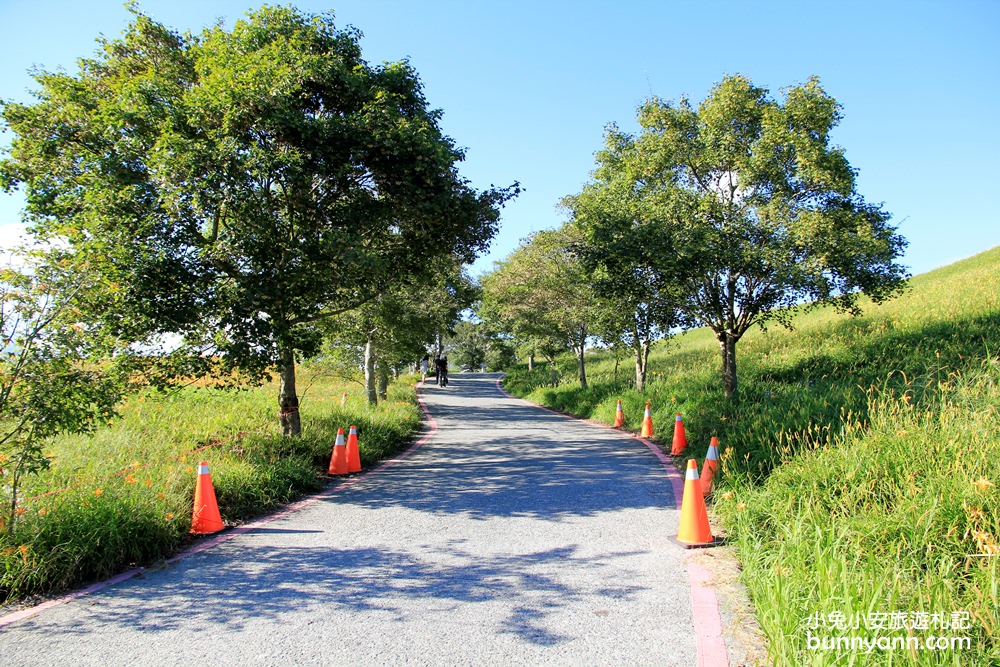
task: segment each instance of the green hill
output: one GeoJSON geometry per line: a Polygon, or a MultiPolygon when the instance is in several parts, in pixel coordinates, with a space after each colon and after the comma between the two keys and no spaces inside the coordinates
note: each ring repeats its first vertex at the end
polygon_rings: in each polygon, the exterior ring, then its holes
{"type": "MultiPolygon", "coordinates": [[[[1000,247],[912,279],[906,294],[881,306],[866,304],[860,317],[851,318],[824,308],[795,317],[793,332],[777,327],[748,333],[737,347],[741,395],[739,403],[727,402],[722,395],[718,346],[708,330],[695,330],[658,346],[651,358],[652,382],[642,395],[626,388],[631,377],[632,359],[622,357],[619,371],[610,353],[596,353],[589,358],[591,386],[540,387],[544,372],[512,371],[507,388],[544,405],[612,423],[616,399],[622,399],[630,425],[637,428],[646,399],[652,402],[654,420],[668,441],[674,413],[683,413],[691,456],[703,457],[710,437],[718,434],[723,448],[723,485],[715,493],[714,510],[736,545],[761,626],[768,635],[776,665],[1000,665],[1000,286],[1000,247]],[[931,636],[969,637],[969,647],[931,650],[921,643],[931,636]],[[858,629],[824,626],[832,614],[862,620],[858,629]],[[814,649],[818,640],[841,642],[835,650],[814,649]],[[942,628],[944,618],[970,627],[942,628]],[[890,629],[881,615],[899,625],[918,625],[890,629]]],[[[561,375],[571,377],[570,359],[561,375]]]]}

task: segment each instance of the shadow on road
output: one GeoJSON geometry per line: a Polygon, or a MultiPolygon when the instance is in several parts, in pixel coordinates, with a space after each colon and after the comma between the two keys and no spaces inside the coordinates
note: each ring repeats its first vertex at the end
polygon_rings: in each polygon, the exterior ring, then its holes
{"type": "Polygon", "coordinates": [[[379,493],[344,493],[330,497],[326,502],[359,504],[367,507],[398,506],[434,513],[463,513],[479,519],[497,516],[525,516],[553,521],[631,508],[673,507],[673,493],[660,463],[642,444],[622,434],[563,418],[500,394],[495,387],[495,376],[454,375],[449,388],[427,387],[421,392],[441,430],[427,446],[379,483],[379,493]]]}
{"type": "Polygon", "coordinates": [[[544,565],[551,562],[589,572],[596,583],[622,569],[614,561],[632,554],[616,553],[586,558],[578,556],[576,547],[559,548],[537,553],[488,558],[463,552],[457,544],[447,549],[419,549],[409,552],[372,549],[298,548],[253,547],[240,549],[240,559],[220,559],[211,568],[190,569],[184,576],[150,589],[139,584],[123,586],[90,608],[92,617],[60,628],[60,632],[88,634],[95,620],[147,632],[165,632],[193,624],[206,630],[241,631],[249,619],[279,621],[291,611],[320,605],[328,613],[345,610],[357,615],[359,624],[365,615],[380,614],[399,622],[411,615],[448,609],[455,603],[500,603],[513,606],[503,629],[532,644],[553,645],[568,638],[546,628],[546,618],[584,595],[627,600],[644,587],[635,584],[601,585],[595,590],[579,590],[560,582],[553,574],[546,573],[544,565]]]}

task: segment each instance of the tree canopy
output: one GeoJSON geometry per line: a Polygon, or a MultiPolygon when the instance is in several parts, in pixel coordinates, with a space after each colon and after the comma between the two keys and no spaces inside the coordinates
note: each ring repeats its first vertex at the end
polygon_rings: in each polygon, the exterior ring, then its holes
{"type": "Polygon", "coordinates": [[[562,229],[536,232],[481,280],[482,300],[480,314],[497,329],[504,331],[521,341],[535,341],[543,349],[564,349],[571,346],[577,356],[580,381],[583,386],[587,386],[584,354],[590,327],[599,315],[600,302],[590,288],[586,271],[573,249],[580,237],[576,229],[565,225],[562,229]]]}
{"type": "Polygon", "coordinates": [[[470,263],[496,233],[500,206],[517,193],[517,185],[478,192],[456,171],[464,153],[439,128],[440,111],[429,109],[418,76],[406,61],[371,66],[362,59],[357,29],[337,29],[330,14],[305,14],[291,7],[263,7],[229,30],[214,26],[197,36],[179,34],[139,13],[118,40],[104,41],[96,57],[81,60],[78,74],[38,72],[37,103],[3,105],[2,117],[15,136],[0,173],[4,188],[24,187],[28,202],[26,217],[35,236],[68,245],[70,260],[100,274],[105,289],[91,292],[90,312],[118,336],[151,344],[164,334],[180,334],[186,358],[224,374],[237,369],[258,378],[276,367],[282,380],[279,403],[283,433],[299,433],[298,401],[294,386],[295,350],[314,351],[322,338],[314,323],[371,301],[402,279],[425,273],[427,255],[448,255],[470,263]]]}
{"type": "Polygon", "coordinates": [[[841,149],[830,144],[830,134],[841,118],[841,108],[815,78],[784,90],[784,100],[776,100],[744,76],[726,76],[696,108],[685,98],[675,103],[652,98],[638,108],[640,132],[633,136],[610,127],[595,179],[575,201],[574,213],[596,228],[597,248],[611,247],[618,229],[628,230],[632,244],[640,241],[639,233],[648,230],[645,243],[655,239],[659,252],[646,254],[636,263],[677,287],[682,298],[678,311],[684,324],[708,326],[718,338],[723,361],[723,379],[727,397],[737,394],[736,343],[750,327],[776,321],[788,325],[791,309],[830,304],[843,311],[856,312],[861,293],[878,302],[897,294],[905,286],[906,270],[896,263],[906,244],[880,206],[866,203],[856,189],[855,174],[841,149]]]}

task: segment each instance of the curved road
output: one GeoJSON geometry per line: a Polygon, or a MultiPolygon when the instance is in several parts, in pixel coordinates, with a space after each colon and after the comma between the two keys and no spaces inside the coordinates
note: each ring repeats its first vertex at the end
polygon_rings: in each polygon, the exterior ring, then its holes
{"type": "Polygon", "coordinates": [[[658,459],[636,439],[553,414],[499,392],[495,375],[455,375],[449,388],[426,387],[420,392],[438,428],[419,449],[372,474],[365,474],[273,518],[227,534],[203,550],[0,628],[0,661],[5,665],[209,664],[254,665],[696,665],[690,586],[682,550],[667,541],[678,530],[672,485],[658,459]]]}

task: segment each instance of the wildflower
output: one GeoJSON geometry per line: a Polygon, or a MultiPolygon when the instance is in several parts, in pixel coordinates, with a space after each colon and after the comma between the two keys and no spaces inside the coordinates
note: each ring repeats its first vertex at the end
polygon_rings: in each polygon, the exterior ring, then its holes
{"type": "Polygon", "coordinates": [[[130,475],[129,474],[126,478],[126,483],[131,484],[135,484],[136,480],[134,476],[130,475]]]}
{"type": "Polygon", "coordinates": [[[104,492],[101,488],[98,488],[94,490],[93,494],[97,497],[101,496],[104,492]]]}
{"type": "Polygon", "coordinates": [[[976,487],[978,491],[985,492],[990,488],[994,486],[993,482],[985,478],[981,478],[971,483],[976,487]]]}
{"type": "Polygon", "coordinates": [[[975,521],[984,518],[984,514],[981,508],[969,505],[963,502],[963,505],[970,520],[975,521]]]}
{"type": "Polygon", "coordinates": [[[990,555],[1000,553],[1000,545],[998,545],[991,534],[991,533],[984,531],[973,530],[971,535],[976,539],[978,548],[982,553],[990,555]]]}
{"type": "Polygon", "coordinates": [[[19,516],[23,515],[26,513],[26,509],[22,507],[17,507],[16,510],[16,514],[19,516]]]}
{"type": "Polygon", "coordinates": [[[48,513],[46,509],[40,509],[38,513],[39,513],[40,516],[44,516],[48,513]]]}
{"type": "Polygon", "coordinates": [[[152,486],[152,481],[148,479],[144,480],[144,484],[147,488],[148,487],[152,486]]]}
{"type": "Polygon", "coordinates": [[[737,510],[741,511],[746,509],[747,505],[743,502],[739,502],[737,505],[737,510]]]}
{"type": "Polygon", "coordinates": [[[732,499],[734,495],[735,494],[731,491],[727,491],[722,494],[722,499],[727,501],[732,499]]]}
{"type": "Polygon", "coordinates": [[[157,493],[156,496],[157,499],[164,499],[165,497],[165,495],[161,492],[162,493],[157,493]]]}
{"type": "Polygon", "coordinates": [[[0,463],[4,463],[8,461],[9,460],[7,456],[3,454],[0,454],[0,463]]]}
{"type": "Polygon", "coordinates": [[[174,516],[174,513],[168,513],[165,515],[167,521],[173,520],[174,516]]]}

